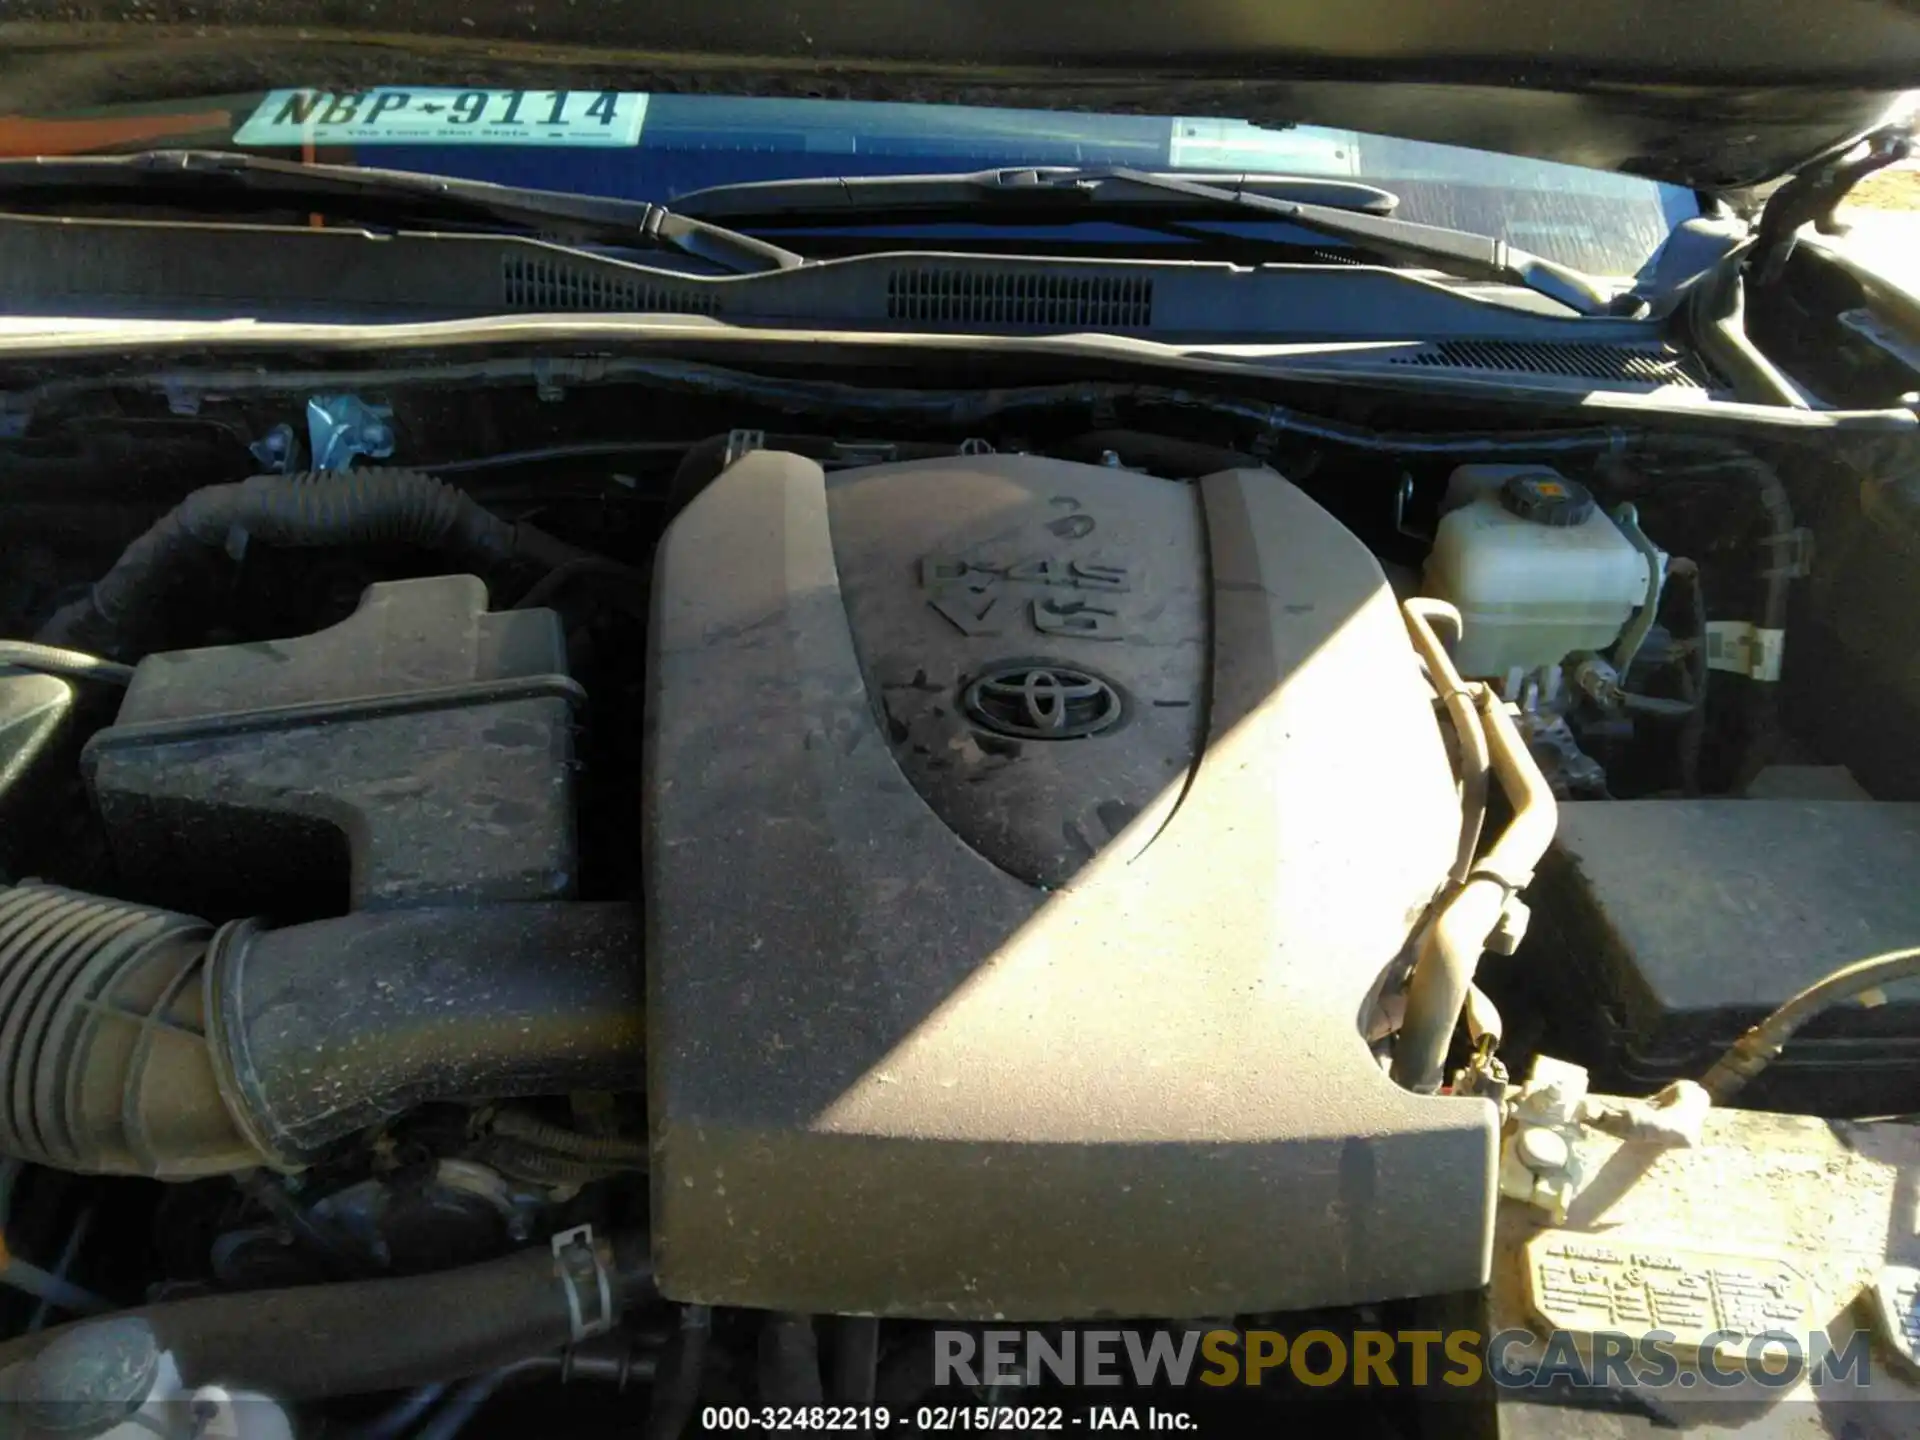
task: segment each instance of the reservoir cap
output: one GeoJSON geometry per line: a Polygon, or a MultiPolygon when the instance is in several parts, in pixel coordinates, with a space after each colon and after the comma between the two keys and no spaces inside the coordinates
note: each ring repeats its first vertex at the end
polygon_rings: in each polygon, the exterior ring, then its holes
{"type": "Polygon", "coordinates": [[[1530,522],[1556,528],[1572,527],[1582,523],[1594,512],[1595,504],[1592,494],[1583,486],[1548,469],[1512,475],[1502,484],[1500,495],[1502,504],[1510,513],[1530,522]]]}

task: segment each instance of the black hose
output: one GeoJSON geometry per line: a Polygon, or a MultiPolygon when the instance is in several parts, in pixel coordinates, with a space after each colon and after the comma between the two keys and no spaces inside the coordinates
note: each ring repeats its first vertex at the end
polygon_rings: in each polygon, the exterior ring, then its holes
{"type": "Polygon", "coordinates": [[[414,1435],[414,1440],[454,1440],[504,1386],[524,1376],[552,1373],[548,1366],[517,1362],[479,1376],[471,1377],[458,1387],[442,1409],[414,1435]]]}
{"type": "Polygon", "coordinates": [[[1762,598],[1760,625],[1771,630],[1785,627],[1791,580],[1799,574],[1798,554],[1799,536],[1791,501],[1775,468],[1752,452],[1740,452],[1680,465],[1661,464],[1655,473],[1658,479],[1700,479],[1712,482],[1716,476],[1749,484],[1755,505],[1769,530],[1764,538],[1765,558],[1758,572],[1762,598]]]}
{"type": "Polygon", "coordinates": [[[1136,465],[1156,475],[1174,478],[1198,478],[1230,470],[1267,468],[1264,461],[1251,454],[1222,446],[1149,431],[1127,430],[1099,430],[1077,436],[1047,448],[1053,455],[1083,463],[1102,463],[1104,454],[1111,452],[1126,464],[1136,465]]]}
{"type": "Polygon", "coordinates": [[[731,445],[731,435],[724,433],[707,437],[690,447],[683,456],[668,483],[667,516],[676,515],[724,470],[731,445]]]}
{"type": "Polygon", "coordinates": [[[1685,587],[1689,595],[1687,644],[1688,648],[1686,672],[1695,709],[1704,704],[1709,682],[1709,618],[1701,567],[1691,559],[1677,558],[1668,563],[1669,580],[1685,587]]]}
{"type": "Polygon", "coordinates": [[[514,604],[514,609],[530,609],[550,605],[556,595],[580,579],[597,576],[612,581],[615,596],[635,612],[644,612],[650,576],[649,570],[596,555],[580,555],[560,563],[533,584],[514,604]]]}
{"type": "Polygon", "coordinates": [[[1756,501],[1770,528],[1765,540],[1770,561],[1761,573],[1765,586],[1761,623],[1765,629],[1785,629],[1790,581],[1799,573],[1798,541],[1799,537],[1791,504],[1783,483],[1772,467],[1754,457],[1736,467],[1750,475],[1755,488],[1756,501]]]}
{"type": "MultiPolygon", "coordinates": [[[[651,1381],[656,1357],[622,1348],[615,1351],[577,1349],[518,1360],[467,1380],[458,1388],[439,1413],[413,1436],[413,1440],[453,1440],[503,1388],[526,1380],[557,1379],[563,1384],[579,1379],[613,1384],[623,1393],[631,1381],[651,1381]]],[[[347,1440],[391,1440],[385,1436],[374,1437],[355,1431],[347,1440]]],[[[435,1400],[448,1387],[433,1387],[435,1400]]]]}
{"type": "Polygon", "coordinates": [[[1682,729],[1678,740],[1679,770],[1683,794],[1697,797],[1701,792],[1700,771],[1706,726],[1706,701],[1709,684],[1709,614],[1701,569],[1693,560],[1678,559],[1670,563],[1670,574],[1691,588],[1690,616],[1692,623],[1691,649],[1682,676],[1686,697],[1693,702],[1693,710],[1682,729]]]}
{"type": "MultiPolygon", "coordinates": [[[[172,1353],[186,1384],[260,1390],[286,1401],[314,1400],[459,1380],[565,1346],[572,1340],[580,1276],[545,1247],[534,1247],[496,1261],[423,1275],[196,1297],[120,1312],[113,1320],[139,1319],[150,1325],[161,1349],[172,1353]]],[[[597,1247],[615,1313],[651,1294],[642,1236],[597,1247]]],[[[31,1359],[75,1325],[47,1329],[0,1346],[0,1370],[31,1359]]]]}
{"type": "Polygon", "coordinates": [[[1708,672],[1707,654],[1708,638],[1704,590],[1699,566],[1690,559],[1676,558],[1668,564],[1667,579],[1684,587],[1689,597],[1687,631],[1675,638],[1685,643],[1685,694],[1679,698],[1669,698],[1622,691],[1619,698],[1624,708],[1631,712],[1665,718],[1691,718],[1704,706],[1708,672]]]}
{"type": "Polygon", "coordinates": [[[698,1405],[711,1329],[711,1312],[706,1305],[690,1304],[681,1308],[678,1335],[667,1351],[653,1387],[644,1440],[680,1440],[692,1420],[698,1405]]]}
{"type": "MultiPolygon", "coordinates": [[[[1266,467],[1264,462],[1247,452],[1149,431],[1116,429],[1089,432],[1048,447],[1049,454],[1086,463],[1099,463],[1107,450],[1158,475],[1187,479],[1234,469],[1266,467]]],[[[735,440],[734,432],[712,435],[688,447],[668,485],[667,512],[675,515],[722,472],[735,440]]],[[[767,434],[760,438],[761,448],[799,454],[831,464],[850,460],[859,447],[848,447],[827,436],[804,434],[767,434]]],[[[917,441],[886,444],[886,458],[899,461],[942,458],[961,452],[951,443],[917,441]]],[[[1012,409],[1024,408],[1024,390],[982,392],[978,405],[960,413],[983,424],[998,417],[992,405],[1003,402],[1012,409]]],[[[900,397],[912,412],[923,411],[936,392],[870,392],[900,397]]],[[[829,410],[866,393],[842,386],[824,402],[829,410]]],[[[879,420],[884,414],[869,404],[860,404],[850,420],[879,420]]],[[[1053,387],[1044,393],[1067,392],[1080,393],[1079,387],[1053,387]]],[[[947,403],[957,403],[965,397],[956,391],[947,403]]],[[[1355,438],[1371,433],[1350,426],[1355,438]]],[[[1260,413],[1285,414],[1265,406],[1260,413]]],[[[1153,397],[1182,393],[1155,391],[1153,397]]],[[[1130,387],[1111,387],[1118,393],[1130,387]]]]}
{"type": "MultiPolygon", "coordinates": [[[[622,357],[593,360],[595,377],[607,381],[631,379],[698,396],[749,402],[791,414],[889,426],[922,424],[966,432],[1021,417],[1077,410],[1099,414],[1120,406],[1185,410],[1245,423],[1272,435],[1285,434],[1385,454],[1538,458],[1550,455],[1623,455],[1649,449],[1680,454],[1727,456],[1739,447],[1720,439],[1597,426],[1552,430],[1447,433],[1387,432],[1300,412],[1271,402],[1181,387],[1098,381],[971,390],[873,388],[829,380],[757,374],[696,363],[622,357]]],[[[1873,415],[1873,425],[1901,435],[1913,429],[1912,416],[1890,411],[1873,415]]]]}
{"type": "Polygon", "coordinates": [[[1778,1055],[1792,1036],[1808,1022],[1835,1005],[1885,985],[1920,976],[1920,946],[1884,953],[1844,966],[1796,994],[1736,1041],[1702,1078],[1701,1084],[1715,1103],[1724,1103],[1738,1093],[1778,1055]]]}
{"type": "Polygon", "coordinates": [[[471,473],[524,465],[654,454],[679,454],[693,447],[696,441],[627,440],[600,442],[580,442],[491,454],[418,466],[419,472],[439,476],[471,473]]]}
{"type": "MultiPolygon", "coordinates": [[[[1615,477],[1643,487],[1648,479],[1745,484],[1766,529],[1762,542],[1763,559],[1758,571],[1760,602],[1759,629],[1776,633],[1785,631],[1792,580],[1801,573],[1800,535],[1788,491],[1775,468],[1759,456],[1745,449],[1716,456],[1701,456],[1688,463],[1660,462],[1651,474],[1627,472],[1615,477]]],[[[1748,733],[1743,752],[1735,768],[1732,788],[1739,789],[1764,767],[1775,748],[1779,722],[1778,683],[1760,682],[1751,687],[1748,733]]],[[[1690,724],[1703,724],[1706,661],[1703,624],[1701,654],[1693,688],[1694,703],[1685,709],[1672,708],[1665,713],[1693,715],[1690,724]]]]}
{"type": "MultiPolygon", "coordinates": [[[[723,432],[706,437],[687,448],[669,481],[666,508],[668,517],[676,515],[726,468],[736,441],[736,432],[723,432]]],[[[804,434],[766,434],[759,437],[759,448],[821,459],[831,453],[836,443],[832,436],[804,434]]]]}
{"type": "Polygon", "coordinates": [[[528,526],[512,524],[479,505],[459,489],[428,475],[393,468],[330,473],[262,476],[196,490],[131,543],[86,597],[61,608],[44,624],[37,638],[45,643],[121,655],[183,573],[216,558],[239,536],[266,545],[298,547],[407,544],[449,552],[465,563],[486,566],[521,558],[551,567],[582,552],[528,526]]]}
{"type": "Polygon", "coordinates": [[[415,1388],[375,1417],[346,1431],[340,1440],[403,1440],[418,1422],[437,1405],[448,1389],[447,1383],[438,1382],[415,1388]]]}
{"type": "Polygon", "coordinates": [[[256,935],[216,950],[207,990],[232,1106],[245,1112],[255,1133],[283,1161],[308,1159],[351,1134],[431,1101],[640,1089],[644,1081],[644,1017],[639,937],[632,908],[612,903],[519,903],[367,912],[256,935]]]}
{"type": "Polygon", "coordinates": [[[1663,719],[1681,719],[1690,716],[1697,707],[1697,702],[1691,699],[1654,696],[1630,692],[1621,692],[1618,699],[1627,712],[1663,719]]]}
{"type": "MultiPolygon", "coordinates": [[[[539,353],[494,356],[478,360],[355,369],[297,370],[276,367],[171,369],[52,380],[14,393],[12,402],[22,410],[59,405],[88,392],[136,387],[159,393],[190,392],[228,396],[304,396],[320,390],[382,389],[398,385],[467,387],[645,385],[663,391],[779,408],[818,420],[933,423],[964,427],[1033,411],[1100,410],[1130,403],[1179,406],[1225,419],[1255,419],[1268,428],[1304,434],[1323,423],[1308,415],[1210,390],[1108,381],[991,389],[876,389],[794,376],[768,376],[696,362],[631,355],[553,355],[550,346],[539,353]]],[[[1478,437],[1401,435],[1332,423],[1321,438],[1343,443],[1366,436],[1361,447],[1391,453],[1450,453],[1422,449],[1421,439],[1483,443],[1478,453],[1523,458],[1549,453],[1617,454],[1655,452],[1728,455],[1739,448],[1737,442],[1702,434],[1761,435],[1800,442],[1902,445],[1920,432],[1920,422],[1909,408],[1825,411],[1725,407],[1685,413],[1676,408],[1652,408],[1637,417],[1635,426],[1586,426],[1576,430],[1482,432],[1478,437]]],[[[1256,377],[1241,371],[1217,375],[1218,385],[1287,379],[1276,375],[1256,377]]]]}
{"type": "MultiPolygon", "coordinates": [[[[950,442],[886,441],[871,447],[844,443],[829,435],[807,434],[763,434],[758,437],[758,448],[804,456],[822,462],[824,466],[909,461],[950,457],[961,452],[950,442]]],[[[727,467],[739,432],[722,432],[688,446],[669,482],[665,509],[668,519],[677,514],[727,467]]]]}
{"type": "Polygon", "coordinates": [[[841,1316],[835,1321],[832,1402],[839,1405],[868,1406],[874,1404],[877,1380],[880,1324],[878,1318],[862,1316],[841,1316]]]}
{"type": "Polygon", "coordinates": [[[817,1334],[811,1314],[773,1311],[765,1317],[759,1334],[757,1376],[761,1402],[778,1407],[802,1407],[823,1405],[825,1397],[817,1334]]]}
{"type": "MultiPolygon", "coordinates": [[[[1790,583],[1801,570],[1795,519],[1785,487],[1774,469],[1755,457],[1737,466],[1753,482],[1756,501],[1767,522],[1768,532],[1764,542],[1769,560],[1763,568],[1764,597],[1760,625],[1763,630],[1783,633],[1786,628],[1790,583]]],[[[1756,684],[1751,729],[1734,779],[1741,788],[1762,770],[1776,750],[1780,723],[1778,682],[1763,682],[1756,684]]]]}

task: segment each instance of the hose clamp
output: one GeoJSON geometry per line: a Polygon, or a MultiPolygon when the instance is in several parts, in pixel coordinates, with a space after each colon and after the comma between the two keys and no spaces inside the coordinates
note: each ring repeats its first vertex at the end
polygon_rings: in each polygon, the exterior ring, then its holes
{"type": "Polygon", "coordinates": [[[595,1243],[592,1226],[588,1223],[557,1233],[550,1240],[556,1274],[565,1290],[572,1342],[576,1343],[612,1331],[615,1321],[612,1277],[600,1246],[595,1243]],[[583,1298],[593,1304],[593,1314],[588,1316],[583,1298]]]}

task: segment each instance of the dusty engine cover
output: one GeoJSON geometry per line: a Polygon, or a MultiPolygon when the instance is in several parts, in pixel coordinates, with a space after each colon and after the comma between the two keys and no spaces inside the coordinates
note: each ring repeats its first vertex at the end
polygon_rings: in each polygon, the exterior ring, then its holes
{"type": "Polygon", "coordinates": [[[1431,1293],[1482,1284],[1488,1271],[1495,1139],[1491,1105],[1407,1094],[1381,1074],[1360,1034],[1363,1014],[1443,881],[1459,838],[1459,801],[1429,694],[1379,566],[1355,538],[1297,489],[1269,471],[1219,473],[1193,485],[1032,457],[970,457],[824,473],[799,456],[757,452],[730,468],[674,521],[657,556],[647,807],[654,1258],[661,1288],[675,1299],[793,1310],[984,1318],[1207,1315],[1431,1293]]]}

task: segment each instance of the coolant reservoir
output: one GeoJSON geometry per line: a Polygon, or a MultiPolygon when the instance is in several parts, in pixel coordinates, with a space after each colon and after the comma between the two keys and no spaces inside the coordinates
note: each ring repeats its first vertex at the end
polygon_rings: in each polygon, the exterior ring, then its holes
{"type": "Polygon", "coordinates": [[[1649,562],[1581,485],[1544,467],[1464,466],[1452,475],[1447,505],[1425,568],[1423,592],[1454,604],[1462,614],[1464,632],[1453,657],[1463,676],[1501,679],[1517,668],[1528,670],[1559,663],[1572,652],[1604,649],[1612,644],[1635,609],[1646,601],[1649,562]]]}

